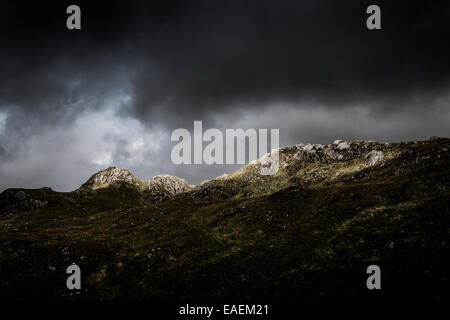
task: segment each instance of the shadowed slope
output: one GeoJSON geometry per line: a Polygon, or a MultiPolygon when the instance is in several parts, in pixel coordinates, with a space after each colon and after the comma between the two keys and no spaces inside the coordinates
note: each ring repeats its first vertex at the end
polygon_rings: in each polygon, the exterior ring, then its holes
{"type": "Polygon", "coordinates": [[[133,188],[125,182],[88,192],[58,193],[47,189],[25,190],[30,199],[49,202],[44,206],[31,209],[12,207],[2,202],[0,225],[0,295],[12,298],[40,295],[59,299],[116,298],[282,298],[378,295],[387,296],[410,295],[443,296],[448,285],[448,264],[450,217],[450,139],[434,139],[426,141],[405,143],[346,142],[338,141],[329,145],[300,145],[280,150],[280,171],[274,176],[259,175],[258,163],[250,164],[235,173],[206,182],[193,188],[161,199],[152,198],[151,192],[138,186],[133,188]],[[75,294],[65,288],[65,268],[74,261],[82,268],[83,282],[81,293],[75,294]],[[382,291],[369,292],[365,286],[367,265],[378,264],[382,270],[382,291]]]}

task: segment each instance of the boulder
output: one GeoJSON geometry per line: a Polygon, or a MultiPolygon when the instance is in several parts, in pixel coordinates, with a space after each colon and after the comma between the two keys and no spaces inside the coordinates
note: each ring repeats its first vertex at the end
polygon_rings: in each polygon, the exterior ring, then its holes
{"type": "Polygon", "coordinates": [[[127,185],[139,186],[142,182],[133,175],[127,170],[122,168],[110,167],[95,174],[90,177],[87,182],[82,185],[80,189],[88,189],[93,190],[110,186],[114,187],[118,187],[123,184],[127,185]]]}
{"type": "Polygon", "coordinates": [[[156,195],[159,194],[164,193],[169,195],[173,195],[191,190],[193,187],[192,185],[188,184],[186,180],[172,175],[162,174],[164,175],[158,175],[149,180],[148,187],[152,194],[156,195]]]}
{"type": "Polygon", "coordinates": [[[373,150],[366,154],[365,159],[370,166],[374,166],[383,163],[385,158],[383,152],[381,151],[375,150],[373,150]]]}

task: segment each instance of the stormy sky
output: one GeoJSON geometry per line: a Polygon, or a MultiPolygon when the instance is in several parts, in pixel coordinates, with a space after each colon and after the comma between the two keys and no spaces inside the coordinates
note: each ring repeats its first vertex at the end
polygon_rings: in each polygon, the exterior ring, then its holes
{"type": "Polygon", "coordinates": [[[280,128],[280,146],[287,146],[299,143],[328,143],[336,139],[359,139],[389,141],[403,141],[450,135],[450,1],[432,1],[243,0],[235,1],[94,1],[0,1],[0,190],[12,187],[31,188],[49,186],[58,191],[69,191],[77,188],[92,174],[111,165],[126,168],[143,180],[162,173],[178,175],[195,184],[233,170],[240,166],[206,165],[173,165],[169,153],[175,144],[169,140],[175,128],[193,129],[193,120],[203,120],[203,128],[280,128]],[[81,30],[71,31],[66,28],[66,7],[75,3],[81,7],[81,30]],[[382,30],[366,29],[366,8],[371,4],[380,5],[382,30]]]}

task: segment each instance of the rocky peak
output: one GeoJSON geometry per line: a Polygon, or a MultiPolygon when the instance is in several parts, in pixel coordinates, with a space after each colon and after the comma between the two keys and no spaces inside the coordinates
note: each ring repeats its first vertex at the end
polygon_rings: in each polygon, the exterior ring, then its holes
{"type": "MultiPolygon", "coordinates": [[[[334,142],[326,145],[316,144],[298,144],[293,147],[294,153],[293,158],[296,160],[308,162],[317,162],[326,164],[335,161],[341,161],[350,160],[358,158],[364,159],[371,166],[377,165],[382,163],[384,158],[384,150],[388,149],[389,144],[381,143],[377,143],[370,141],[355,141],[335,140],[334,142]]],[[[290,159],[286,159],[287,162],[290,159]]]]}
{"type": "Polygon", "coordinates": [[[153,195],[165,194],[172,195],[191,190],[193,187],[192,185],[188,184],[186,180],[172,175],[162,174],[163,175],[158,175],[149,180],[148,185],[149,189],[153,195]]]}
{"type": "Polygon", "coordinates": [[[124,183],[126,184],[138,186],[141,184],[141,181],[128,171],[128,170],[120,168],[114,167],[110,167],[98,172],[90,177],[87,182],[82,185],[80,189],[88,189],[93,190],[110,186],[117,187],[124,183]]]}

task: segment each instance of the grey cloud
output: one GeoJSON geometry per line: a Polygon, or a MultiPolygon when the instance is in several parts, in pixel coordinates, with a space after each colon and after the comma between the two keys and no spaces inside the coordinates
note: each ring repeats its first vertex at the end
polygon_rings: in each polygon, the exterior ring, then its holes
{"type": "Polygon", "coordinates": [[[258,108],[260,104],[290,102],[320,104],[335,108],[362,103],[377,112],[388,112],[393,109],[407,107],[412,95],[425,95],[430,91],[447,91],[449,86],[449,46],[444,36],[450,34],[446,18],[449,14],[449,5],[442,2],[431,4],[409,2],[379,3],[383,10],[383,30],[374,33],[365,29],[365,3],[328,1],[316,6],[299,4],[296,8],[286,7],[279,9],[273,2],[266,8],[245,7],[242,11],[236,12],[233,7],[219,11],[197,12],[191,15],[181,17],[177,24],[170,24],[157,30],[161,33],[149,43],[156,69],[151,65],[138,75],[135,84],[136,103],[134,107],[138,117],[149,120],[165,121],[173,120],[177,125],[188,119],[193,120],[198,112],[205,118],[225,109],[232,111],[236,105],[247,104],[248,108],[258,108]]]}
{"type": "Polygon", "coordinates": [[[365,28],[365,9],[372,1],[268,1],[132,1],[78,1],[82,11],[82,31],[72,33],[65,28],[65,8],[72,2],[60,1],[56,4],[49,1],[29,2],[19,0],[2,2],[0,9],[0,111],[8,114],[0,140],[0,187],[49,185],[62,190],[73,189],[103,164],[128,167],[144,180],[158,173],[178,174],[194,183],[237,168],[224,166],[175,166],[170,163],[170,131],[178,127],[191,128],[194,120],[203,120],[205,127],[230,128],[279,128],[282,146],[305,141],[323,143],[339,138],[394,140],[424,138],[430,135],[449,135],[450,49],[450,3],[446,1],[376,1],[382,9],[382,30],[372,32],[365,28]],[[143,143],[139,150],[133,148],[141,136],[143,143]],[[98,122],[90,122],[86,115],[91,115],[98,122]]]}

